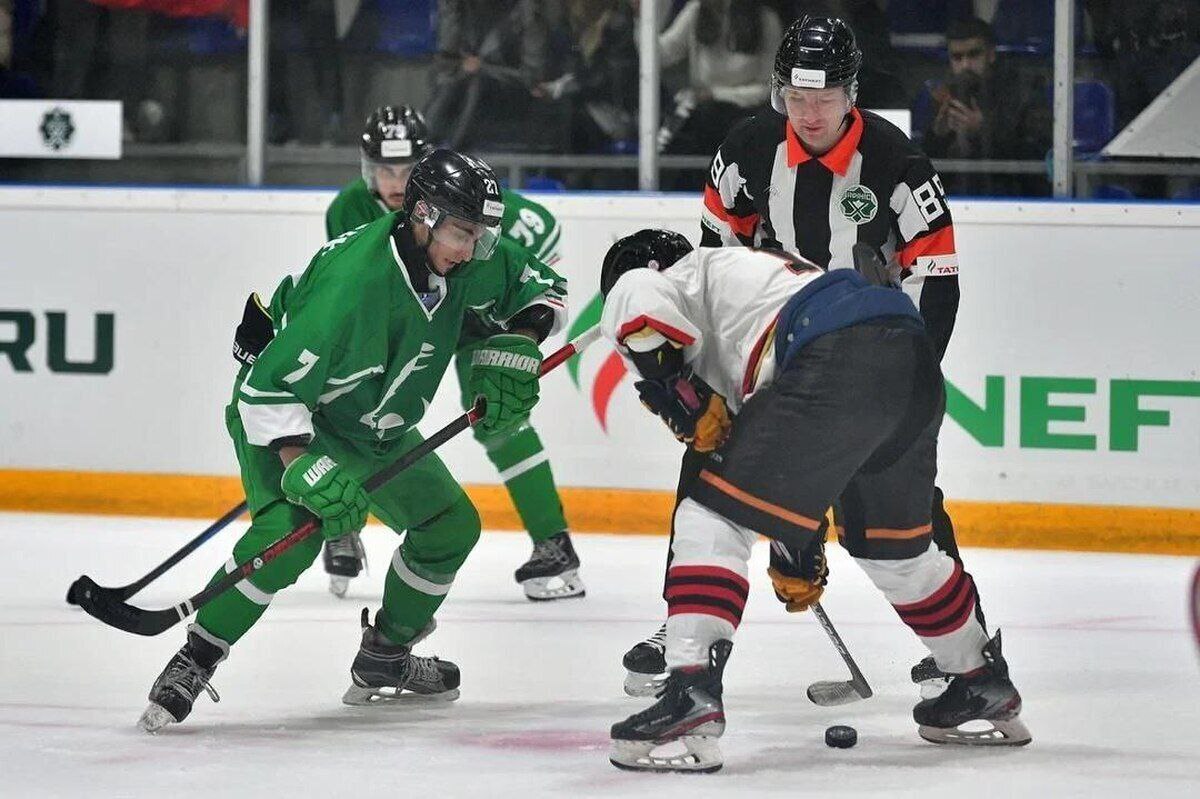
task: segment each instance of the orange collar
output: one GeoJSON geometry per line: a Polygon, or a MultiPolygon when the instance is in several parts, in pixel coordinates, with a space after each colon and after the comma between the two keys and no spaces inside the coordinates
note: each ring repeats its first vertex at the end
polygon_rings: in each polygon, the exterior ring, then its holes
{"type": "MultiPolygon", "coordinates": [[[[832,149],[817,159],[828,169],[844,177],[848,169],[853,155],[856,151],[861,138],[864,126],[863,119],[857,107],[850,110],[852,121],[847,131],[832,149]]],[[[787,164],[789,168],[794,168],[799,164],[809,160],[814,157],[803,147],[790,122],[785,121],[787,148],[787,164]]]]}

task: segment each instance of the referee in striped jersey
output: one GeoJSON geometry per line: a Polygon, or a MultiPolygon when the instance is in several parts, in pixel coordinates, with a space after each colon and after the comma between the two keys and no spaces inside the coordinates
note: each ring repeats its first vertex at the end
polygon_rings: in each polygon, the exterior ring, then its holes
{"type": "MultiPolygon", "coordinates": [[[[771,87],[772,111],[765,111],[733,127],[713,158],[705,186],[700,246],[747,246],[788,250],[827,269],[853,268],[852,247],[860,241],[875,248],[920,311],[939,360],[948,346],[959,303],[958,267],[951,214],[940,179],[930,161],[904,133],[878,115],[855,106],[862,55],[851,29],[842,19],[805,15],[790,25],[777,52],[771,87]]],[[[802,610],[819,598],[826,571],[823,551],[793,553],[790,559],[772,547],[772,568],[813,582],[810,603],[789,603],[789,610],[802,610]]],[[[871,547],[870,536],[896,532],[853,529],[865,498],[846,496],[834,507],[837,532],[852,555],[871,547]]],[[[637,691],[639,676],[662,671],[661,631],[626,653],[627,692],[637,691]]],[[[941,489],[934,489],[932,540],[956,560],[960,560],[951,520],[944,509],[941,489]]],[[[689,447],[683,461],[676,501],[684,495],[707,458],[689,447]]],[[[913,681],[944,685],[931,658],[913,668],[913,681]]],[[[915,549],[929,546],[928,535],[910,542],[915,549]]],[[[643,691],[658,681],[642,680],[643,691]]]]}

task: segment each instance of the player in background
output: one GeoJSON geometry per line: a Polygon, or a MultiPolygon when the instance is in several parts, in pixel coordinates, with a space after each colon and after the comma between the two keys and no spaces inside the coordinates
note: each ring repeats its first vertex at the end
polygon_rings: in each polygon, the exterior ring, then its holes
{"type": "MultiPolygon", "coordinates": [[[[748,561],[758,533],[771,538],[773,550],[802,551],[824,531],[824,512],[837,499],[852,495],[861,499],[838,532],[843,545],[952,680],[942,695],[920,701],[912,712],[922,738],[939,744],[1020,745],[1031,739],[1019,716],[1022,700],[1008,676],[999,632],[991,640],[975,613],[976,589],[964,567],[932,542],[931,514],[937,439],[946,401],[938,359],[917,308],[905,294],[890,285],[874,285],[854,269],[826,270],[779,250],[703,248],[679,257],[689,246],[678,233],[645,229],[617,241],[607,253],[601,273],[602,331],[641,378],[636,386],[647,408],[661,417],[678,437],[708,440],[714,449],[676,509],[671,563],[667,575],[666,680],[653,706],[612,727],[614,766],[640,770],[712,771],[722,766],[717,739],[723,732],[722,674],[748,595],[748,561]],[[688,754],[655,755],[658,746],[679,740],[688,754]],[[972,722],[986,722],[987,731],[961,729],[972,722]]],[[[772,573],[773,588],[787,602],[794,589],[806,596],[809,583],[772,573]]]]}
{"type": "MultiPolygon", "coordinates": [[[[772,247],[792,252],[826,269],[853,268],[852,247],[860,241],[876,249],[919,310],[940,360],[948,345],[959,304],[958,266],[951,215],[939,178],[928,158],[897,128],[874,113],[856,108],[857,78],[863,57],[850,28],[841,19],[806,15],[789,26],[777,52],[771,86],[772,109],[734,126],[714,156],[704,191],[700,246],[772,247]]],[[[661,629],[625,655],[627,692],[653,691],[663,663],[661,629]]],[[[789,603],[788,610],[804,610],[819,599],[827,574],[822,542],[815,542],[811,550],[773,559],[772,568],[789,568],[812,583],[808,598],[789,603]]],[[[933,503],[934,541],[956,560],[959,553],[941,489],[935,489],[933,503]]],[[[945,679],[928,659],[913,668],[913,678],[927,695],[945,686],[945,679]]],[[[696,474],[702,454],[690,449],[683,458],[679,496],[696,474]]],[[[835,506],[835,517],[857,514],[852,496],[835,506]]]]}
{"type": "MultiPolygon", "coordinates": [[[[527,419],[502,434],[490,435],[475,427],[473,433],[498,471],[533,543],[533,554],[513,575],[531,601],[583,596],[586,588],[578,574],[579,559],[573,547],[549,460],[537,431],[527,419]]],[[[421,113],[408,106],[386,106],[376,109],[368,119],[361,139],[362,177],[342,189],[326,213],[326,238],[333,238],[404,206],[407,179],[415,161],[431,149],[429,132],[421,113]]],[[[501,222],[502,235],[524,248],[543,263],[552,266],[559,260],[560,227],[547,209],[508,189],[501,190],[505,213],[501,222]]],[[[475,402],[468,389],[472,354],[497,329],[482,316],[473,313],[466,318],[455,364],[465,410],[475,402]]],[[[326,545],[325,568],[331,576],[331,591],[342,597],[350,579],[358,575],[362,567],[362,545],[356,537],[326,545]]]]}
{"type": "MultiPolygon", "coordinates": [[[[315,515],[327,541],[360,531],[369,511],[404,538],[386,572],[382,604],[371,625],[364,607],[362,645],[351,667],[352,684],[342,701],[359,705],[403,691],[456,698],[460,672],[452,662],[412,654],[411,647],[434,630],[436,612],[480,534],[479,514],[437,455],[430,454],[368,496],[362,482],[422,441],[417,427],[455,353],[462,324],[471,309],[487,308],[488,319],[504,330],[487,338],[475,353],[469,383],[472,394],[486,399],[486,414],[477,424],[496,436],[520,424],[538,399],[539,343],[562,327],[565,316],[565,281],[526,250],[500,237],[501,196],[493,171],[478,160],[447,150],[434,150],[413,166],[404,208],[326,242],[302,272],[282,279],[271,300],[267,335],[249,337],[246,330],[259,324],[253,302],[235,337],[237,349],[255,356],[239,371],[225,419],[237,455],[252,522],[215,580],[315,515]]],[[[201,691],[218,698],[209,683],[216,667],[265,612],[276,593],[290,585],[316,560],[321,536],[306,539],[200,610],[183,646],[154,681],[140,726],[151,732],[185,719],[201,691]]]]}

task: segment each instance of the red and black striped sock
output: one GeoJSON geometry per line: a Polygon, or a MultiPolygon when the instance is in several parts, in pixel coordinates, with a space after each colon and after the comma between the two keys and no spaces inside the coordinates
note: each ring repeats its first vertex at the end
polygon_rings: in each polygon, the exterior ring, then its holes
{"type": "Polygon", "coordinates": [[[668,604],[668,616],[683,614],[701,614],[713,616],[728,622],[736,629],[741,620],[748,593],[749,584],[745,578],[735,572],[718,566],[696,565],[676,565],[668,570],[665,593],[668,604]]]}
{"type": "Polygon", "coordinates": [[[960,629],[973,618],[977,600],[975,587],[971,575],[963,570],[961,564],[956,562],[952,573],[943,585],[926,598],[913,603],[893,605],[903,622],[922,638],[930,638],[948,635],[960,629]]]}

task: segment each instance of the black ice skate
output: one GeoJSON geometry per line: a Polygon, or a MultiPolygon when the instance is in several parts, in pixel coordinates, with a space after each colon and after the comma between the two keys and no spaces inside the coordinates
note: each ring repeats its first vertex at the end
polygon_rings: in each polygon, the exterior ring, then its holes
{"type": "Polygon", "coordinates": [[[942,694],[947,688],[953,675],[947,674],[938,668],[932,656],[927,656],[911,668],[911,679],[913,683],[918,685],[922,699],[932,699],[942,694]]]}
{"type": "Polygon", "coordinates": [[[351,666],[352,683],[343,696],[343,703],[351,705],[368,705],[380,702],[394,701],[414,695],[451,702],[459,697],[460,672],[456,664],[433,657],[423,657],[412,654],[412,646],[430,635],[437,626],[433,619],[418,636],[407,644],[392,644],[368,622],[368,611],[364,608],[362,615],[363,634],[360,649],[351,666]]]}
{"type": "Polygon", "coordinates": [[[666,624],[664,623],[653,635],[633,646],[623,657],[623,664],[627,672],[624,684],[625,694],[634,697],[657,696],[667,679],[665,657],[666,624]]]}
{"type": "Polygon", "coordinates": [[[366,563],[365,551],[358,531],[325,542],[323,557],[325,571],[330,577],[329,591],[339,598],[345,597],[350,580],[358,576],[364,570],[366,563]]]}
{"type": "Polygon", "coordinates": [[[220,698],[209,682],[217,665],[229,655],[228,645],[203,631],[196,624],[189,626],[186,644],[171,659],[153,684],[149,694],[150,703],[139,719],[138,726],[148,733],[154,733],[169,724],[182,722],[190,713],[197,697],[203,690],[216,703],[220,698]]]}
{"type": "Polygon", "coordinates": [[[733,646],[730,641],[721,638],[710,647],[708,665],[673,670],[665,682],[658,701],[651,707],[612,726],[610,760],[617,768],[646,771],[707,773],[719,770],[723,764],[718,742],[726,727],[722,699],[722,672],[733,646]],[[655,752],[661,747],[676,743],[682,744],[683,752],[655,752]]]}
{"type": "Polygon", "coordinates": [[[985,665],[973,673],[953,676],[947,689],[938,697],[921,701],[915,707],[913,713],[921,737],[934,743],[945,744],[991,746],[1015,746],[1028,744],[1032,737],[1020,718],[1021,698],[1009,677],[1007,664],[1001,653],[1001,636],[998,630],[995,637],[984,646],[985,665]],[[960,729],[963,725],[975,721],[991,724],[991,729],[976,731],[960,729]]]}
{"type": "Polygon", "coordinates": [[[514,578],[522,587],[527,598],[534,601],[542,601],[585,596],[585,587],[578,574],[580,561],[565,530],[547,539],[535,543],[530,559],[515,571],[514,578]]]}

